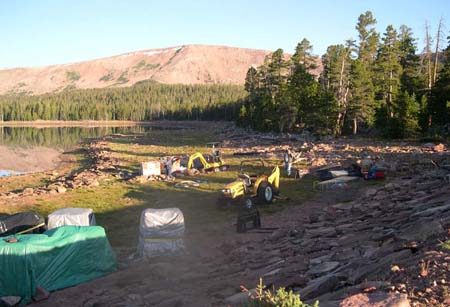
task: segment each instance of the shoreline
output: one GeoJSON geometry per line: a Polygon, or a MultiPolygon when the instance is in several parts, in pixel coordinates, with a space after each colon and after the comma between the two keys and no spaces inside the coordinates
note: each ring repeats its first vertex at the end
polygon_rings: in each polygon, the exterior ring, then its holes
{"type": "Polygon", "coordinates": [[[149,126],[154,125],[157,121],[114,121],[90,120],[74,121],[46,120],[38,120],[36,121],[0,121],[0,127],[35,127],[39,128],[54,127],[95,127],[102,126],[106,127],[115,126],[149,126]]]}
{"type": "Polygon", "coordinates": [[[197,127],[202,127],[211,123],[215,125],[221,125],[234,123],[230,121],[212,121],[190,120],[166,120],[144,121],[127,121],[93,120],[70,121],[48,120],[38,120],[34,121],[0,121],[0,128],[5,127],[26,127],[41,128],[64,127],[137,127],[166,127],[166,126],[186,128],[197,127]]]}

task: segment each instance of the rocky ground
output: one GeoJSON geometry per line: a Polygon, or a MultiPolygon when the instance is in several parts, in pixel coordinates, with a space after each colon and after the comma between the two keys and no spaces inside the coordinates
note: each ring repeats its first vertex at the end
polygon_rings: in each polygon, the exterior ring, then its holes
{"type": "MultiPolygon", "coordinates": [[[[445,145],[394,143],[387,146],[381,142],[350,140],[328,141],[312,143],[301,141],[295,137],[275,138],[265,135],[239,137],[235,132],[224,143],[232,152],[265,157],[279,157],[287,148],[299,155],[302,167],[314,168],[322,165],[348,162],[369,157],[388,169],[388,179],[376,182],[362,181],[347,188],[320,192],[314,198],[302,204],[291,204],[281,212],[262,215],[263,229],[251,231],[243,235],[233,234],[219,240],[206,236],[191,236],[186,239],[188,248],[185,254],[162,259],[140,260],[129,258],[126,269],[87,284],[53,293],[49,300],[37,304],[43,306],[59,305],[96,306],[212,306],[235,305],[247,299],[247,293],[240,293],[240,284],[249,289],[253,288],[262,276],[265,285],[290,288],[308,302],[320,301],[320,306],[398,306],[449,306],[448,287],[449,278],[450,248],[445,242],[449,239],[450,217],[450,186],[446,169],[448,154],[445,145]]],[[[99,168],[95,166],[88,171],[97,174],[118,168],[99,142],[99,148],[91,152],[94,161],[109,161],[99,168]]],[[[77,176],[62,181],[62,187],[77,188],[72,182],[83,182],[77,176]]]]}

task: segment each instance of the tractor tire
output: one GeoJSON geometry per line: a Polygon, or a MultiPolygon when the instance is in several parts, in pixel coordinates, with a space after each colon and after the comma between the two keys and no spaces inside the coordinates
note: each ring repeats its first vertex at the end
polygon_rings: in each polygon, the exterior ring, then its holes
{"type": "Polygon", "coordinates": [[[267,204],[269,204],[273,201],[274,195],[274,190],[270,183],[266,182],[262,182],[259,186],[257,192],[257,194],[258,200],[267,204]]]}

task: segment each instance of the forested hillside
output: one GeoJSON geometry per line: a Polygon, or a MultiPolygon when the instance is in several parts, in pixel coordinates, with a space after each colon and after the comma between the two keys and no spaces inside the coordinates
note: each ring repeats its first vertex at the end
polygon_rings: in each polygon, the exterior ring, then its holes
{"type": "Polygon", "coordinates": [[[7,121],[54,120],[130,120],[139,121],[163,119],[223,120],[232,120],[236,118],[241,102],[246,96],[244,87],[236,85],[167,85],[150,82],[144,82],[131,87],[64,91],[60,93],[48,94],[35,96],[21,95],[8,95],[0,96],[0,120],[7,121]]]}

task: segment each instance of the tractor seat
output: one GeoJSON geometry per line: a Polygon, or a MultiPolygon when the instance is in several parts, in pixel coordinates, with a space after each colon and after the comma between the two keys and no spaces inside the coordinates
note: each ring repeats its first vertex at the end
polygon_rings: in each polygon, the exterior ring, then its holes
{"type": "Polygon", "coordinates": [[[242,179],[246,186],[249,187],[253,185],[251,177],[245,174],[240,174],[239,173],[238,178],[242,179]]]}

